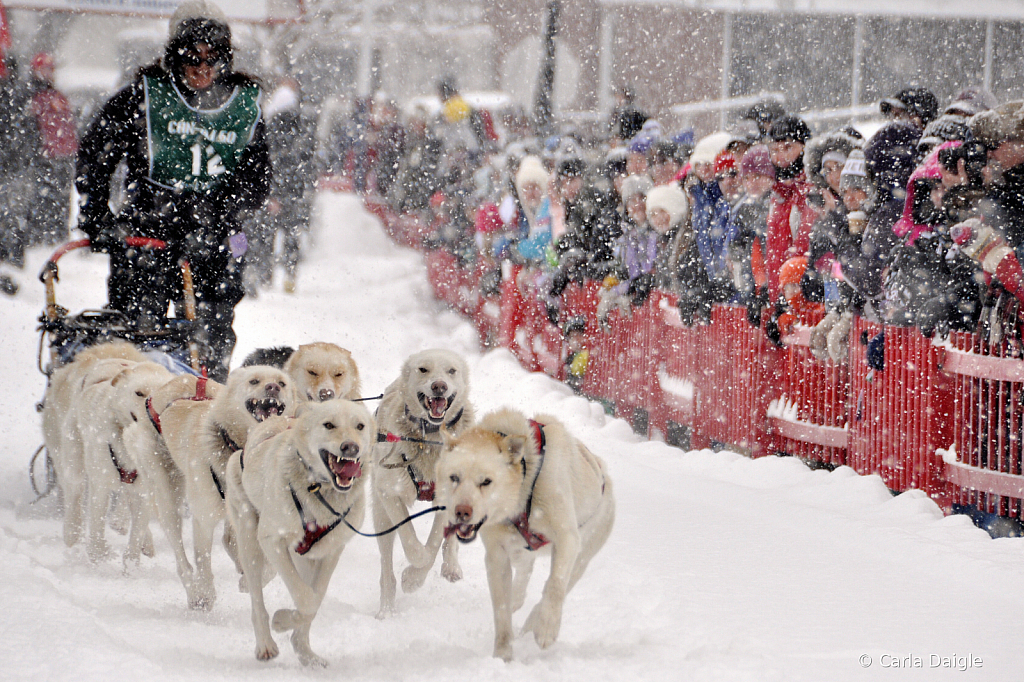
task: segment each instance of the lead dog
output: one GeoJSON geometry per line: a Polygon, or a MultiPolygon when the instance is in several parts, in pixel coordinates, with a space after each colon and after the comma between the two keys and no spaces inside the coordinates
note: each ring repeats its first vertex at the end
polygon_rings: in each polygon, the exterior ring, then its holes
{"type": "MultiPolygon", "coordinates": [[[[468,368],[461,356],[446,350],[428,350],[413,355],[405,361],[399,377],[386,389],[376,414],[379,436],[372,457],[375,466],[373,478],[373,519],[376,533],[386,530],[408,517],[410,507],[417,501],[433,501],[435,484],[434,471],[440,450],[440,431],[443,427],[452,435],[461,434],[474,420],[473,408],[468,401],[468,368]],[[408,440],[387,441],[387,433],[408,440]],[[434,441],[436,445],[419,441],[434,441]]],[[[443,540],[443,519],[437,514],[425,544],[420,543],[411,523],[401,527],[396,531],[410,565],[402,573],[403,592],[411,592],[420,587],[433,564],[443,540]]],[[[393,612],[397,585],[393,567],[394,533],[377,537],[381,558],[379,619],[393,612]]],[[[444,541],[442,575],[451,582],[463,577],[458,561],[457,543],[444,541]]]]}
{"type": "MultiPolygon", "coordinates": [[[[218,523],[226,518],[224,499],[227,462],[232,453],[244,448],[250,428],[271,416],[293,415],[298,401],[289,377],[282,370],[265,366],[251,366],[234,370],[212,400],[178,400],[170,403],[157,417],[162,426],[164,440],[174,464],[183,474],[187,501],[193,518],[193,546],[195,566],[192,591],[189,595],[189,607],[210,610],[216,598],[211,563],[213,533],[218,523]]],[[[233,534],[229,525],[225,524],[224,545],[239,570],[233,534]]]]}
{"type": "Polygon", "coordinates": [[[522,607],[538,548],[545,547],[552,549],[551,570],[540,600],[526,620],[523,633],[532,631],[540,648],[548,648],[559,636],[564,599],[611,533],[615,512],[612,484],[603,463],[551,416],[538,416],[535,421],[509,408],[486,415],[478,425],[446,444],[437,465],[438,501],[446,506],[449,525],[444,532],[467,544],[480,535],[485,545],[485,562],[495,621],[494,657],[512,659],[512,614],[522,607]]]}
{"type": "Polygon", "coordinates": [[[368,452],[375,433],[374,421],[364,406],[343,399],[301,406],[299,415],[290,425],[277,418],[253,430],[245,450],[232,456],[228,465],[227,510],[237,538],[239,557],[250,593],[257,660],[269,660],[280,653],[271,635],[271,623],[263,598],[264,561],[284,580],[296,608],[275,611],[272,622],[274,631],[292,631],[291,642],[303,665],[328,665],[309,648],[309,627],[320,606],[344,546],[355,535],[344,523],[358,527],[364,519],[365,503],[361,459],[368,452]]]}

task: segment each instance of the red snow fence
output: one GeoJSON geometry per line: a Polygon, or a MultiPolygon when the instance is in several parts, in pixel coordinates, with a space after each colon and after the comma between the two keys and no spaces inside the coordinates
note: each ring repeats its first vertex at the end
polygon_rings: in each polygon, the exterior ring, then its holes
{"type": "MultiPolygon", "coordinates": [[[[1024,520],[1024,362],[1021,349],[1004,340],[984,340],[977,334],[953,331],[945,341],[926,338],[916,328],[889,326],[854,317],[847,359],[820,359],[811,352],[810,337],[815,318],[795,327],[779,347],[748,322],[745,307],[717,304],[707,324],[682,325],[674,294],[655,290],[642,305],[598,316],[600,283],[570,284],[557,300],[545,295],[549,284],[534,271],[503,262],[499,286],[494,262],[465,265],[446,250],[428,250],[425,255],[429,284],[438,299],[473,322],[483,347],[506,347],[527,368],[565,381],[568,377],[566,323],[582,329],[587,358],[575,387],[582,395],[601,402],[608,412],[629,421],[635,432],[685,448],[727,448],[754,456],[788,453],[816,466],[848,465],[862,475],[878,474],[891,491],[923,490],[948,513],[956,505],[1024,520]]],[[[421,245],[400,223],[407,219],[373,203],[372,209],[398,244],[421,245]]]]}

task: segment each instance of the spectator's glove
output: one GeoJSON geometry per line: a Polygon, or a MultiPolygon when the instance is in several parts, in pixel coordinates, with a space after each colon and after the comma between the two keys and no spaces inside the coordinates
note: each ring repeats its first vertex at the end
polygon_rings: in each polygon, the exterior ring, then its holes
{"type": "Polygon", "coordinates": [[[780,317],[786,313],[786,306],[777,303],[772,313],[765,322],[764,328],[767,338],[778,347],[783,347],[782,338],[782,331],[780,323],[780,317]]]}
{"type": "Polygon", "coordinates": [[[570,278],[567,272],[563,269],[559,269],[555,274],[552,280],[552,284],[548,294],[553,297],[560,297],[570,282],[570,278]]]}
{"type": "Polygon", "coordinates": [[[628,292],[632,298],[631,299],[632,305],[638,307],[644,304],[654,286],[654,276],[650,273],[641,275],[630,282],[628,292]]]}
{"type": "Polygon", "coordinates": [[[747,318],[750,324],[755,327],[760,327],[761,323],[762,312],[767,303],[767,289],[763,287],[753,291],[747,301],[747,318]]]}

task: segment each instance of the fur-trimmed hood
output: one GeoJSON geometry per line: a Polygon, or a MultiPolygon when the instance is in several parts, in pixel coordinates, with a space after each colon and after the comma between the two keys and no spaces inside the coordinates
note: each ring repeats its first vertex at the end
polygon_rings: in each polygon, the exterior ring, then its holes
{"type": "Polygon", "coordinates": [[[821,175],[822,161],[823,155],[836,150],[847,157],[853,149],[863,149],[864,140],[853,137],[849,132],[842,130],[835,130],[822,136],[813,138],[807,143],[804,154],[804,166],[808,180],[821,187],[826,185],[825,178],[821,175]]]}

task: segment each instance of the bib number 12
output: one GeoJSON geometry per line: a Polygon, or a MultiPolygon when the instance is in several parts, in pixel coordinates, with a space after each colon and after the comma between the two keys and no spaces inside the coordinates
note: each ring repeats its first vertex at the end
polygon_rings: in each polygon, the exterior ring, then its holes
{"type": "Polygon", "coordinates": [[[206,165],[206,175],[212,177],[225,173],[226,169],[223,165],[221,156],[217,154],[215,149],[212,145],[208,145],[204,150],[200,143],[195,143],[190,149],[192,156],[192,165],[191,174],[198,178],[202,173],[202,165],[204,153],[209,156],[206,165]]]}

